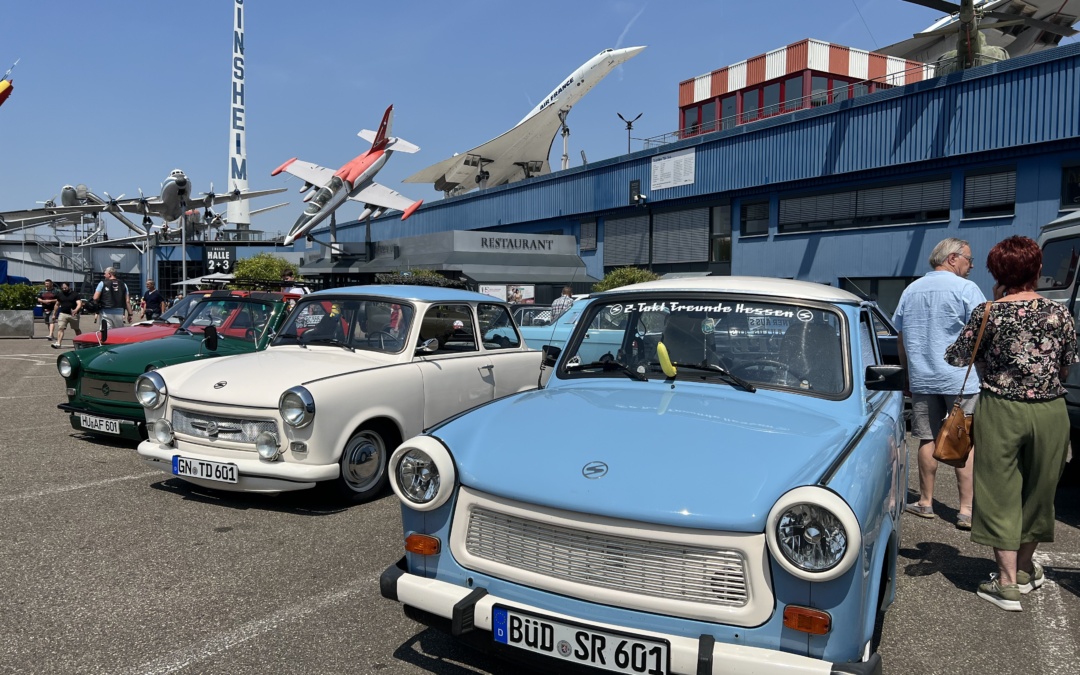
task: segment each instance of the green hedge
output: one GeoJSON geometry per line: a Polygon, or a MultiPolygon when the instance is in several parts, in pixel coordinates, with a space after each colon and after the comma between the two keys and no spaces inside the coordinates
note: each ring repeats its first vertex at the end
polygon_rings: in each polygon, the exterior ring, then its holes
{"type": "Polygon", "coordinates": [[[37,302],[37,295],[40,289],[26,284],[6,284],[0,286],[0,310],[32,310],[37,302]]]}
{"type": "Polygon", "coordinates": [[[379,284],[398,285],[414,285],[461,289],[466,289],[466,284],[460,281],[448,279],[435,271],[427,269],[417,269],[397,272],[376,274],[376,279],[379,284]]]}

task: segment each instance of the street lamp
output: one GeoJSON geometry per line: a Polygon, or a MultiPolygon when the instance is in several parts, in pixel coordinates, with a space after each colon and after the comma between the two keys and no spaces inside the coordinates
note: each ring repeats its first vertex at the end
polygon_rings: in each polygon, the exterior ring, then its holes
{"type": "Polygon", "coordinates": [[[633,127],[633,123],[637,121],[641,117],[643,113],[640,113],[631,120],[627,120],[621,113],[617,113],[618,117],[626,124],[627,138],[627,154],[630,154],[631,150],[630,143],[631,145],[631,137],[630,133],[633,127]]]}

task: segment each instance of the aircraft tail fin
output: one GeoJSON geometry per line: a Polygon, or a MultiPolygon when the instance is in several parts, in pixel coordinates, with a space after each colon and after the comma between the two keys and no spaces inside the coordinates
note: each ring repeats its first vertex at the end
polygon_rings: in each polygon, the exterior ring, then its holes
{"type": "Polygon", "coordinates": [[[372,150],[376,150],[384,148],[387,144],[392,132],[393,110],[393,105],[390,105],[385,112],[381,123],[372,141],[372,150]]]}
{"type": "Polygon", "coordinates": [[[393,105],[386,110],[381,124],[377,133],[365,128],[357,133],[360,138],[372,143],[372,150],[381,149],[393,150],[398,152],[415,153],[419,151],[419,147],[402,139],[390,136],[391,132],[393,116],[393,105]]]}

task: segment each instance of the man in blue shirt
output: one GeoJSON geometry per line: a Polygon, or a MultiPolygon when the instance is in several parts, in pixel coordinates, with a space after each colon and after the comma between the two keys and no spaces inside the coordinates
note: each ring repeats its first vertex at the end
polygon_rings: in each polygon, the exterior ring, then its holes
{"type": "MultiPolygon", "coordinates": [[[[945,349],[955,341],[974,308],[986,300],[977,285],[966,278],[974,266],[969,242],[951,237],[940,242],[931,253],[929,263],[933,270],[907,287],[901,297],[892,321],[899,332],[898,342],[900,363],[907,368],[912,405],[912,435],[919,440],[918,459],[920,499],[906,506],[907,512],[926,518],[934,517],[932,506],[937,463],[933,456],[936,436],[962,385],[965,414],[972,414],[979,389],[979,381],[974,369],[964,386],[965,368],[954,367],[944,361],[945,349]]],[[[964,467],[956,470],[960,504],[957,528],[971,529],[973,452],[964,467]]]]}

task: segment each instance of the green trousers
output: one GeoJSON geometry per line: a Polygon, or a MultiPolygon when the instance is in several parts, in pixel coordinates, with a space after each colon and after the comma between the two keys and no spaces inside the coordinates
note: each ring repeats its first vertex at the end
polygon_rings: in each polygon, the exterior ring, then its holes
{"type": "Polygon", "coordinates": [[[1055,494],[1068,454],[1070,425],[1064,397],[1048,401],[1026,402],[1006,399],[983,389],[976,404],[974,414],[974,496],[971,538],[974,542],[1013,552],[1023,543],[1054,541],[1055,494]]]}

